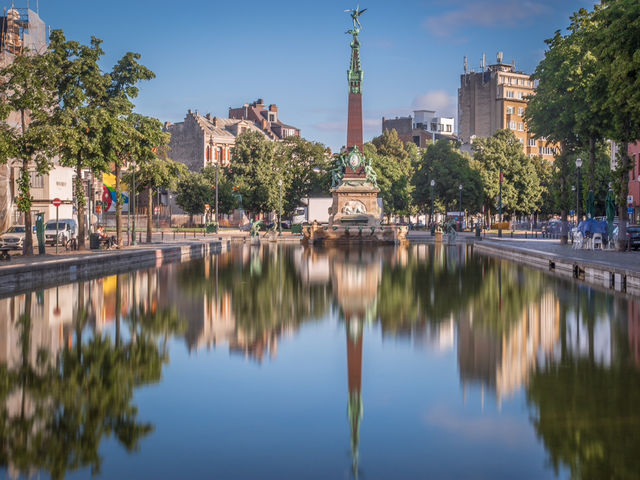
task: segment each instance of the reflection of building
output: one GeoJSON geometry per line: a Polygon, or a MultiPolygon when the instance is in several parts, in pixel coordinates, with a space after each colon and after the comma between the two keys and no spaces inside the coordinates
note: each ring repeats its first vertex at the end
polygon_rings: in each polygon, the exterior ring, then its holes
{"type": "Polygon", "coordinates": [[[552,356],[559,337],[560,329],[560,318],[559,303],[554,294],[548,293],[539,300],[524,308],[519,319],[509,331],[504,333],[500,339],[494,333],[473,326],[473,310],[469,314],[468,319],[460,322],[458,329],[458,359],[460,367],[460,373],[463,384],[478,382],[495,389],[498,401],[514,392],[522,386],[527,384],[529,376],[536,367],[539,359],[552,356]]]}

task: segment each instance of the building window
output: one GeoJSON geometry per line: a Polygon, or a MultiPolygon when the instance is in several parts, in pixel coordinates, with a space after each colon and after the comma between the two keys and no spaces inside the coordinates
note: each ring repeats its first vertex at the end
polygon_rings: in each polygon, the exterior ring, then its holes
{"type": "Polygon", "coordinates": [[[533,138],[530,138],[528,142],[529,147],[535,147],[537,144],[537,140],[533,138]]]}
{"type": "Polygon", "coordinates": [[[506,97],[509,98],[514,98],[514,92],[510,90],[506,90],[506,97]]]}
{"type": "Polygon", "coordinates": [[[447,124],[446,127],[446,131],[448,132],[452,132],[452,125],[447,124]]]}
{"type": "Polygon", "coordinates": [[[524,132],[524,128],[523,123],[519,123],[518,126],[518,130],[522,132],[523,130],[524,132]]]}
{"type": "Polygon", "coordinates": [[[420,136],[413,136],[413,143],[415,143],[419,148],[420,146],[420,136]]]}
{"type": "Polygon", "coordinates": [[[512,121],[513,122],[509,122],[509,128],[513,130],[516,130],[516,122],[512,121]]]}
{"type": "Polygon", "coordinates": [[[554,155],[555,153],[555,148],[551,147],[539,147],[539,154],[542,155],[554,155]]]}
{"type": "Polygon", "coordinates": [[[512,106],[508,106],[507,109],[507,114],[513,114],[514,112],[514,107],[512,106]]]}
{"type": "Polygon", "coordinates": [[[30,188],[44,188],[44,176],[40,174],[37,172],[30,172],[30,188]]]}
{"type": "Polygon", "coordinates": [[[524,107],[519,107],[518,110],[518,115],[521,116],[524,114],[524,107]]]}

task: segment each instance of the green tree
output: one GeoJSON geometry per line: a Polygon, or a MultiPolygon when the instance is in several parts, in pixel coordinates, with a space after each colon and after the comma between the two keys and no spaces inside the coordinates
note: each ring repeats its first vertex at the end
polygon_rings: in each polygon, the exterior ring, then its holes
{"type": "MultiPolygon", "coordinates": [[[[141,191],[147,190],[148,207],[147,212],[147,242],[151,243],[152,227],[152,201],[153,189],[164,184],[170,185],[175,183],[173,176],[187,170],[170,161],[166,156],[170,134],[164,132],[160,120],[138,114],[131,114],[128,119],[132,125],[134,134],[130,139],[129,150],[130,169],[127,173],[125,181],[129,184],[129,191],[136,195],[141,191]],[[159,150],[165,153],[165,159],[161,161],[158,157],[159,150]]],[[[137,215],[133,212],[134,230],[137,215]]]]}
{"type": "MultiPolygon", "coordinates": [[[[228,174],[228,168],[219,168],[217,173],[218,177],[218,206],[220,214],[230,214],[234,208],[238,207],[235,195],[234,186],[232,181],[228,174]]],[[[204,168],[201,172],[212,190],[212,201],[211,205],[212,211],[215,210],[213,206],[215,202],[216,174],[216,167],[211,165],[204,168]]]]}
{"type": "Polygon", "coordinates": [[[435,182],[433,189],[434,203],[438,203],[444,211],[457,211],[459,207],[460,195],[459,185],[463,185],[462,194],[463,209],[476,211],[482,206],[483,185],[474,167],[472,159],[459,151],[459,144],[446,140],[439,140],[435,143],[428,146],[417,166],[413,179],[415,187],[414,199],[422,212],[430,211],[432,194],[431,179],[435,182]]]}
{"type": "Polygon", "coordinates": [[[60,106],[54,118],[61,130],[60,141],[60,164],[75,168],[75,202],[77,207],[78,225],[78,249],[84,249],[86,232],[85,217],[86,198],[82,175],[83,169],[89,168],[94,172],[109,172],[109,165],[100,151],[100,114],[99,109],[104,97],[108,83],[98,64],[104,53],[101,47],[102,40],[92,37],[89,47],[74,41],[67,41],[62,30],[54,30],[50,37],[50,53],[55,74],[56,88],[60,106]]]}
{"type": "Polygon", "coordinates": [[[555,207],[555,203],[553,195],[553,183],[555,175],[556,175],[554,163],[548,161],[541,156],[535,156],[531,161],[537,175],[540,187],[540,199],[538,207],[538,213],[545,215],[550,215],[556,211],[555,207]]]}
{"type": "Polygon", "coordinates": [[[283,197],[283,210],[285,214],[291,214],[299,205],[301,199],[314,194],[328,194],[329,188],[328,174],[331,169],[331,165],[328,148],[317,142],[312,142],[297,136],[290,136],[277,144],[276,154],[282,157],[281,162],[291,174],[291,182],[283,197]]]}
{"type": "MultiPolygon", "coordinates": [[[[14,57],[14,61],[0,72],[0,76],[3,80],[0,84],[0,157],[0,163],[6,163],[11,159],[16,159],[22,162],[17,183],[19,191],[17,202],[18,210],[24,215],[26,232],[32,232],[32,221],[31,212],[32,200],[30,187],[32,170],[37,174],[45,174],[52,168],[52,159],[58,151],[59,131],[52,118],[58,108],[52,63],[50,54],[32,55],[28,53],[14,57]],[[12,113],[18,116],[17,125],[9,121],[9,117],[12,113]]],[[[23,245],[23,255],[28,256],[33,254],[32,235],[26,234],[23,245]]]]}
{"type": "Polygon", "coordinates": [[[483,200],[486,210],[487,216],[498,207],[498,201],[500,186],[500,171],[503,175],[502,190],[502,210],[513,213],[529,214],[535,211],[541,200],[541,190],[539,180],[536,174],[536,170],[530,158],[525,155],[522,146],[511,130],[498,130],[492,137],[475,139],[472,149],[484,190],[483,200]]]}
{"type": "Polygon", "coordinates": [[[193,224],[193,216],[197,214],[203,214],[205,211],[205,204],[212,204],[214,197],[214,192],[210,182],[202,173],[192,172],[188,172],[180,178],[177,184],[176,199],[177,204],[186,212],[190,215],[190,223],[193,224]]]}
{"type": "Polygon", "coordinates": [[[377,175],[377,180],[384,206],[384,211],[388,214],[396,214],[405,215],[410,213],[413,187],[411,181],[413,165],[403,143],[399,138],[396,130],[384,131],[381,136],[374,138],[371,143],[365,144],[364,151],[366,158],[370,160],[373,168],[377,175]]]}
{"type": "MultiPolygon", "coordinates": [[[[157,136],[151,143],[153,144],[159,142],[163,144],[158,147],[152,147],[150,151],[154,154],[145,159],[137,159],[142,160],[136,168],[136,193],[146,191],[147,195],[147,224],[146,239],[147,243],[151,243],[153,218],[153,193],[161,189],[170,190],[176,190],[179,179],[187,173],[187,168],[184,164],[172,161],[167,155],[166,134],[162,134],[162,136],[157,136]]],[[[133,179],[131,173],[126,173],[125,180],[128,184],[132,184],[133,179]]],[[[154,119],[150,119],[152,124],[159,121],[154,119]]],[[[163,133],[156,129],[155,133],[163,133]]]]}
{"type": "Polygon", "coordinates": [[[614,188],[618,198],[618,211],[620,222],[617,248],[623,251],[626,247],[626,222],[628,218],[626,204],[628,190],[629,172],[632,167],[628,154],[628,145],[640,137],[640,65],[640,22],[640,4],[635,0],[604,0],[601,8],[596,8],[592,17],[596,27],[592,30],[593,36],[593,51],[597,60],[597,77],[606,87],[604,101],[604,108],[611,119],[611,127],[608,133],[610,138],[621,145],[615,173],[616,180],[614,188]]]}
{"type": "Polygon", "coordinates": [[[106,159],[115,165],[116,183],[115,187],[117,200],[116,207],[116,234],[118,245],[122,245],[122,191],[121,187],[122,173],[122,167],[130,162],[138,149],[144,149],[147,143],[136,128],[139,123],[139,116],[132,113],[134,106],[132,99],[136,98],[139,90],[136,85],[142,80],[149,80],[155,77],[154,73],[138,62],[140,55],[129,51],[117,63],[107,76],[108,84],[102,106],[100,118],[101,131],[100,136],[101,150],[106,159]]]}

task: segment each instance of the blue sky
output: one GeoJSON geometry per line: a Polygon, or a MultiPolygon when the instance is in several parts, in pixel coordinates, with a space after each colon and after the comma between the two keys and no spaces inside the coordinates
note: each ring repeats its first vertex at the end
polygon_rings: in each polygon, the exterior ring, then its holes
{"type": "MultiPolygon", "coordinates": [[[[88,43],[91,34],[103,39],[106,53],[104,68],[109,69],[118,58],[128,51],[140,52],[143,63],[156,73],[157,78],[142,85],[140,97],[136,101],[138,111],[165,121],[180,122],[188,109],[225,117],[230,106],[236,107],[259,98],[278,105],[282,122],[300,127],[305,138],[325,143],[335,150],[346,142],[347,71],[349,58],[349,38],[344,32],[350,28],[350,19],[345,9],[354,7],[356,2],[329,0],[313,2],[303,0],[257,1],[194,0],[187,2],[136,0],[39,0],[40,17],[52,28],[63,28],[68,38],[88,43]]],[[[456,114],[457,90],[463,68],[463,57],[468,55],[470,68],[478,69],[482,53],[486,52],[488,64],[493,62],[497,51],[504,51],[504,62],[516,61],[517,69],[531,73],[544,54],[544,40],[567,26],[571,13],[581,8],[592,8],[594,0],[370,0],[361,2],[361,8],[369,8],[362,17],[361,54],[364,72],[363,98],[365,141],[381,133],[381,116],[409,115],[415,107],[434,109],[444,116],[456,114]]],[[[15,6],[24,7],[27,0],[17,0],[15,6]]],[[[35,8],[36,0],[30,0],[30,8],[35,8]]]]}

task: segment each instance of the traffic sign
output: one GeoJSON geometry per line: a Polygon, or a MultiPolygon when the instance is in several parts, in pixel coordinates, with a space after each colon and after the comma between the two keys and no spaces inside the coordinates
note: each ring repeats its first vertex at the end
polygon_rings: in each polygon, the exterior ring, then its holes
{"type": "Polygon", "coordinates": [[[62,201],[58,198],[54,198],[52,201],[53,206],[58,207],[62,204],[62,201]]]}
{"type": "Polygon", "coordinates": [[[634,209],[633,208],[629,208],[628,207],[627,212],[629,215],[633,215],[634,211],[634,209]]]}

